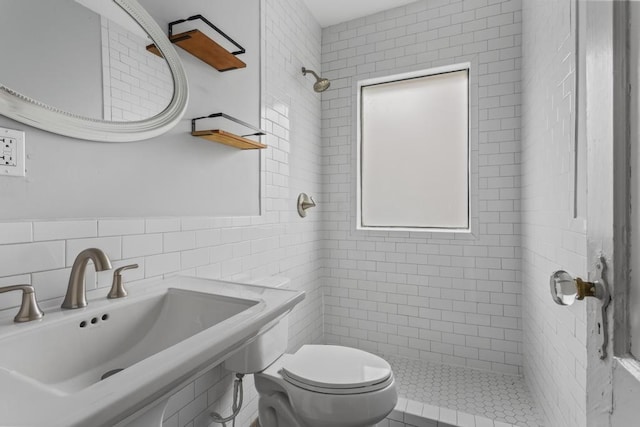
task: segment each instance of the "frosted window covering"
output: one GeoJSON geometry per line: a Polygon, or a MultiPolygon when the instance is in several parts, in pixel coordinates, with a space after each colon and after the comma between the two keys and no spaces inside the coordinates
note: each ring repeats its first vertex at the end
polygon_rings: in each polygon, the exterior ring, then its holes
{"type": "Polygon", "coordinates": [[[463,70],[361,87],[360,147],[361,195],[360,204],[360,227],[401,228],[426,228],[469,229],[469,117],[468,69],[463,70]]]}

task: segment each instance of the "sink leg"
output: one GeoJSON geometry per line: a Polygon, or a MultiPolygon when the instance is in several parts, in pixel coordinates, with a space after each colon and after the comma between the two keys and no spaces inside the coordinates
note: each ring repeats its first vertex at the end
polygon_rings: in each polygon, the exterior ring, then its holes
{"type": "Polygon", "coordinates": [[[162,427],[164,413],[169,400],[169,396],[158,401],[140,410],[119,423],[114,427],[162,427]]]}

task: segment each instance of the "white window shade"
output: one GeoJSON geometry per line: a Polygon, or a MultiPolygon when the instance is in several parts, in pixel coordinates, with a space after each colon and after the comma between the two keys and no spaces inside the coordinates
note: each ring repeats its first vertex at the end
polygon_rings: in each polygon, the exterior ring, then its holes
{"type": "Polygon", "coordinates": [[[403,79],[393,76],[394,81],[371,84],[361,83],[360,88],[359,205],[359,228],[442,229],[469,230],[469,99],[468,68],[460,70],[403,79]]]}

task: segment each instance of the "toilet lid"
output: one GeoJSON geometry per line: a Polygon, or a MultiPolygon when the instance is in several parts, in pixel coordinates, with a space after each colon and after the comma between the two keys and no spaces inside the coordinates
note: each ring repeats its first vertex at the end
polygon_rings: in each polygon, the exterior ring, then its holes
{"type": "Polygon", "coordinates": [[[282,373],[285,379],[289,378],[297,382],[314,387],[333,389],[350,389],[366,387],[384,382],[390,378],[392,373],[390,365],[383,359],[370,353],[360,350],[341,346],[319,345],[303,345],[301,349],[289,358],[283,366],[282,373]]]}

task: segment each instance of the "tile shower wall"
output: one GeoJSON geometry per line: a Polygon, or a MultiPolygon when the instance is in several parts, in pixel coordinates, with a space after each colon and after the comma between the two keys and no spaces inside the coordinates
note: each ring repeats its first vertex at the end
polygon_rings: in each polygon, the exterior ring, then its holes
{"type": "Polygon", "coordinates": [[[523,51],[525,60],[523,65],[522,230],[524,302],[524,354],[525,378],[538,406],[544,410],[548,426],[586,426],[586,318],[585,305],[577,304],[571,307],[560,307],[553,302],[549,294],[548,278],[553,270],[564,269],[582,277],[587,274],[585,220],[573,219],[574,177],[573,173],[574,155],[573,130],[575,70],[575,41],[572,25],[575,21],[575,10],[572,17],[572,2],[564,0],[524,3],[523,51]]]}
{"type": "MultiPolygon", "coordinates": [[[[40,300],[60,301],[66,290],[71,265],[78,252],[87,247],[103,248],[116,266],[137,262],[141,268],[127,272],[126,281],[131,282],[182,273],[211,278],[246,278],[276,275],[291,277],[291,288],[305,290],[306,298],[292,313],[290,347],[293,351],[302,344],[321,341],[323,329],[320,281],[323,254],[320,244],[320,207],[301,220],[295,210],[295,200],[301,190],[313,195],[321,192],[320,154],[320,126],[321,104],[309,81],[300,74],[300,66],[320,69],[321,29],[299,0],[265,0],[264,5],[265,21],[263,55],[265,63],[263,126],[268,130],[267,143],[270,147],[263,151],[263,215],[259,217],[211,218],[201,217],[163,218],[89,219],[57,221],[25,221],[0,224],[0,285],[27,283],[34,285],[40,300]]],[[[232,378],[220,365],[180,390],[171,399],[165,415],[165,426],[208,426],[207,409],[227,415],[230,411],[232,378]]],[[[257,413],[257,400],[250,375],[245,384],[245,407],[237,425],[248,426],[257,413]]],[[[110,271],[87,277],[88,288],[104,288],[105,296],[111,281],[110,271]]],[[[0,309],[20,305],[20,295],[3,294],[0,299],[0,309]]]]}
{"type": "Polygon", "coordinates": [[[329,255],[325,293],[325,335],[328,342],[354,346],[380,353],[461,365],[516,374],[522,373],[522,340],[520,262],[520,90],[521,56],[521,2],[517,0],[431,0],[418,2],[323,29],[323,74],[332,81],[331,87],[323,96],[323,158],[329,255]],[[356,81],[364,79],[462,62],[471,62],[472,142],[472,188],[473,234],[355,231],[355,207],[356,81]]]}

